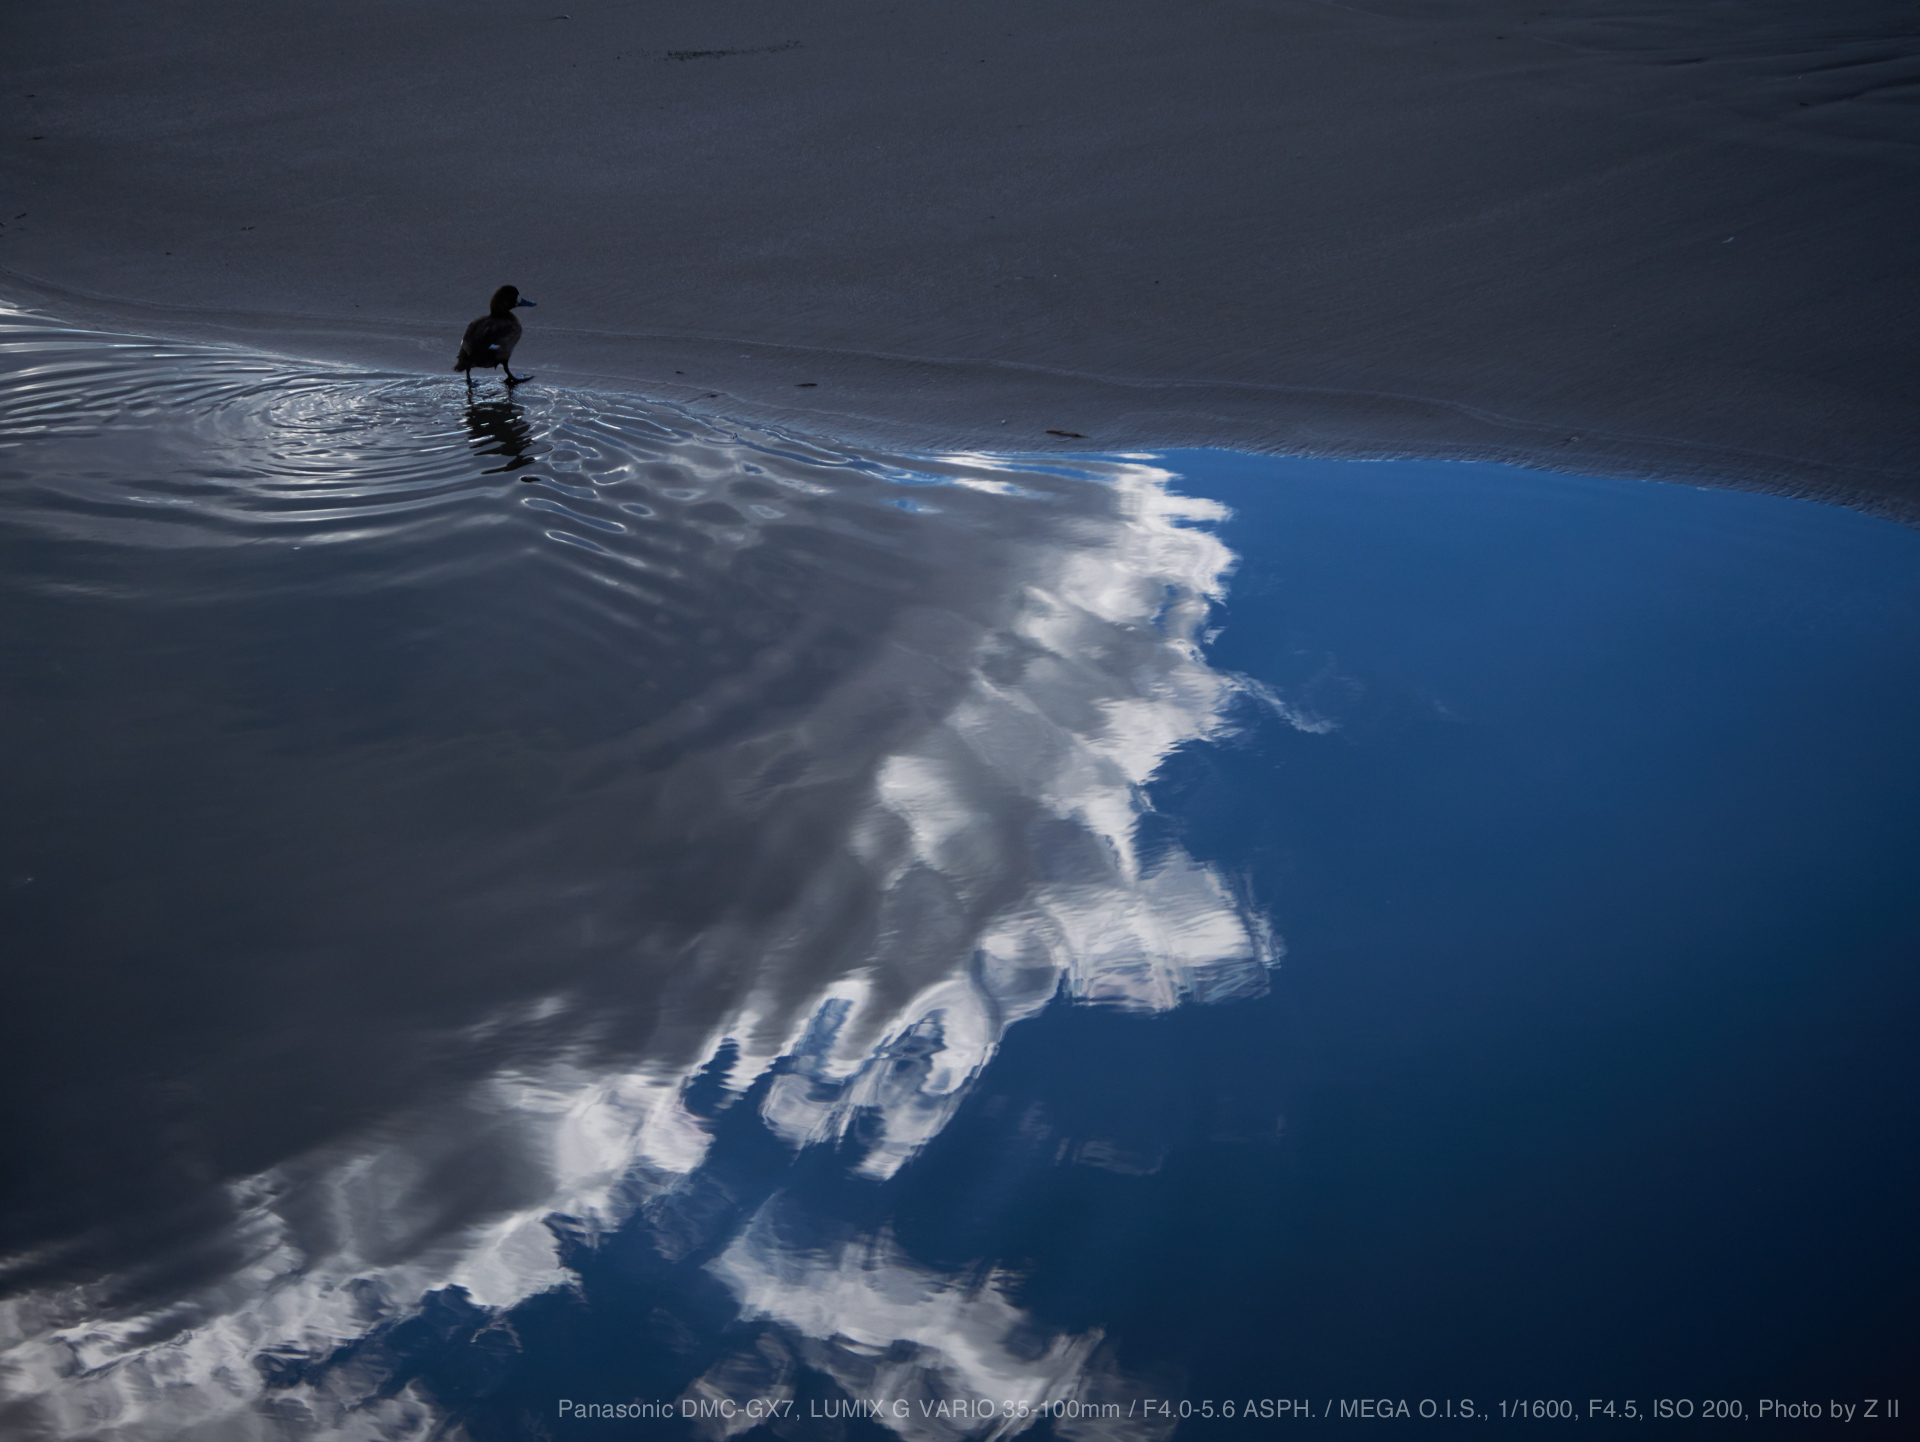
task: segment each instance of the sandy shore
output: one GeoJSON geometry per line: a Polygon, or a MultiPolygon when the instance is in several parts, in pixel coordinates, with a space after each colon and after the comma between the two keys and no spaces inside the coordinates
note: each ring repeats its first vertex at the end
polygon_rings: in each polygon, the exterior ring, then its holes
{"type": "Polygon", "coordinates": [[[0,296],[79,318],[413,370],[444,371],[463,325],[503,281],[538,299],[518,361],[547,381],[611,386],[858,440],[1018,449],[1218,444],[1327,453],[1455,455],[1766,486],[1919,514],[1920,36],[1907,3],[1776,3],[1220,0],[974,0],[967,5],[785,0],[415,0],[156,5],[79,0],[13,16],[0,128],[0,296]]]}

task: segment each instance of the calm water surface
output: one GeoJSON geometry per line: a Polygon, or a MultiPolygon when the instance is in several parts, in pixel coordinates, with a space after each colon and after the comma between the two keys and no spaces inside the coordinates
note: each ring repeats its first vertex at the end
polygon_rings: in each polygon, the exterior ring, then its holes
{"type": "Polygon", "coordinates": [[[1204,453],[1063,458],[864,454],[608,396],[387,376],[69,330],[15,314],[0,322],[0,893],[7,944],[0,1026],[0,1427],[20,1437],[1152,1438],[1343,1430],[1342,1403],[1408,1404],[1413,1428],[1493,1435],[1504,1401],[1801,1401],[1898,1396],[1920,1351],[1915,1025],[1920,1019],[1920,534],[1855,514],[1764,497],[1456,465],[1323,463],[1204,453]]]}

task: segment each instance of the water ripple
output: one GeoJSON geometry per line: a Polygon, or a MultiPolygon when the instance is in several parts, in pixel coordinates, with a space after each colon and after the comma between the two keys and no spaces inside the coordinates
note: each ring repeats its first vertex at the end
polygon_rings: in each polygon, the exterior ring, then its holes
{"type": "MultiPolygon", "coordinates": [[[[1147,460],[863,454],[771,430],[713,425],[632,398],[531,388],[470,401],[459,381],[297,365],[245,352],[100,335],[0,313],[0,597],[8,639],[2,807],[36,820],[8,841],[10,933],[30,951],[34,1026],[9,1028],[0,1047],[41,1106],[27,1186],[0,1221],[0,1350],[45,1434],[187,1435],[239,1410],[270,1436],[302,1366],[409,1314],[446,1284],[495,1309],[560,1281],[551,1219],[610,1228],[658,1203],[663,1254],[694,1233],[677,1200],[698,1183],[713,1129],[683,1098],[716,1062],[781,1146],[834,1149],[860,1177],[888,1177],[944,1126],[1010,1025],[1060,994],[1143,1010],[1258,991],[1277,946],[1219,876],[1173,849],[1138,853],[1142,786],[1167,754],[1216,730],[1229,691],[1196,642],[1232,558],[1147,460]]],[[[768,1230],[744,1220],[720,1274],[748,1310],[860,1335],[775,1286],[768,1230]]],[[[1011,1350],[980,1374],[1055,1400],[1086,1384],[1090,1338],[1047,1350],[1044,1378],[1011,1350]]],[[[330,1374],[299,1405],[353,1433],[411,1425],[330,1374]]],[[[1018,1310],[984,1303],[954,1324],[977,1361],[1018,1310]]],[[[955,1352],[927,1374],[956,1377],[975,1364],[955,1352]]],[[[846,1307],[871,1304],[867,1283],[845,1278],[846,1307]]]]}

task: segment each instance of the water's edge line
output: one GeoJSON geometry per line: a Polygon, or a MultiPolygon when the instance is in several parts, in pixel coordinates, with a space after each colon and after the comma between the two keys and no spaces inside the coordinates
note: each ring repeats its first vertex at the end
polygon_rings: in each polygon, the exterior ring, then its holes
{"type": "MultiPolygon", "coordinates": [[[[1059,445],[999,445],[983,423],[911,420],[869,409],[783,404],[710,387],[558,365],[566,389],[635,398],[703,421],[808,438],[835,449],[873,444],[904,451],[951,450],[1011,458],[1050,454],[1212,449],[1316,459],[1488,462],[1553,473],[1669,482],[1748,491],[1844,506],[1906,525],[1920,526],[1920,472],[1907,466],[1843,462],[1647,433],[1535,421],[1466,402],[1393,391],[1216,379],[1131,377],[1004,359],[932,356],[765,341],[704,332],[622,332],[552,326],[548,333],[610,343],[743,347],[767,357],[790,356],[853,364],[1062,381],[1095,388],[1168,396],[1170,407],[1152,412],[1168,433],[1161,439],[1133,436],[1093,448],[1073,447],[1065,436],[1059,445]],[[1251,421],[1193,403],[1210,394],[1227,401],[1321,402],[1327,409],[1328,430],[1304,434],[1281,417],[1251,421]],[[1426,439],[1387,438],[1382,405],[1451,418],[1505,434],[1505,439],[1445,437],[1430,429],[1426,439]],[[702,407],[701,400],[720,400],[754,411],[702,407]]],[[[81,324],[58,310],[57,301],[104,310],[85,324],[158,326],[138,338],[232,347],[288,362],[385,372],[384,364],[263,344],[262,331],[323,336],[360,354],[375,346],[427,346],[445,337],[415,321],[336,318],[315,312],[208,310],[87,290],[0,265],[0,283],[11,282],[35,297],[0,294],[0,302],[59,326],[81,324]],[[209,341],[207,331],[234,338],[209,341]]]]}

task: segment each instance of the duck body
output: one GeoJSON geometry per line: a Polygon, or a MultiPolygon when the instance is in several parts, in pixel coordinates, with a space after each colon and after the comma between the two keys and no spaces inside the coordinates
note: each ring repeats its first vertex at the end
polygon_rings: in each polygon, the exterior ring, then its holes
{"type": "Polygon", "coordinates": [[[514,377],[508,363],[512,352],[522,335],[522,326],[513,312],[518,306],[533,306],[535,302],[522,298],[516,288],[510,285],[499,288],[492,297],[488,314],[477,318],[466,328],[453,369],[466,375],[468,386],[472,386],[472,369],[500,367],[504,370],[509,387],[532,378],[528,376],[514,377]]]}

